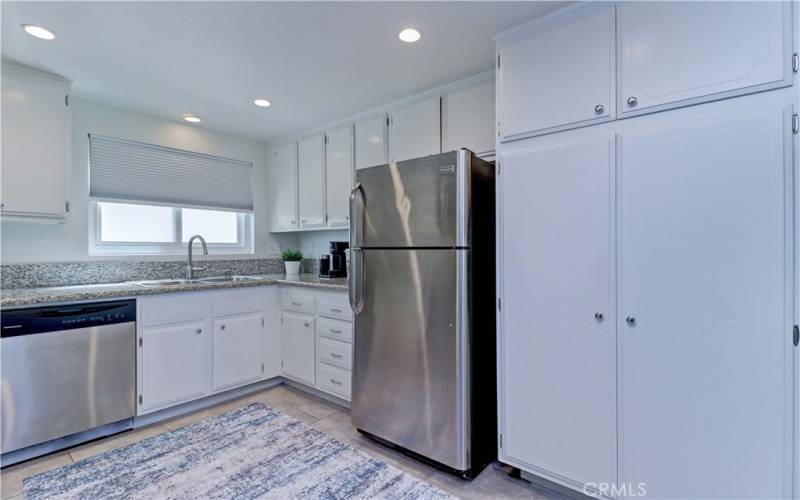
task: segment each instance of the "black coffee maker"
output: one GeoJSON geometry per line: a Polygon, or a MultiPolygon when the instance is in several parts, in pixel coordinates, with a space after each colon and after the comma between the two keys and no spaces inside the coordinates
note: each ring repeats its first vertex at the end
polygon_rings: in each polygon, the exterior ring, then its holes
{"type": "Polygon", "coordinates": [[[349,248],[349,242],[345,241],[330,241],[330,253],[321,256],[319,262],[319,277],[340,278],[347,277],[347,265],[346,252],[349,248]]]}

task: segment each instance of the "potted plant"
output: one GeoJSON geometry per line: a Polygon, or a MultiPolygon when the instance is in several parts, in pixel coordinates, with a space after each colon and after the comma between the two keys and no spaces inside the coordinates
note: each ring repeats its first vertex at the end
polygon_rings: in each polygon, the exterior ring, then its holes
{"type": "Polygon", "coordinates": [[[287,275],[294,275],[298,274],[300,269],[300,265],[303,259],[303,253],[296,249],[286,249],[282,254],[282,258],[284,262],[285,266],[285,270],[287,275]]]}

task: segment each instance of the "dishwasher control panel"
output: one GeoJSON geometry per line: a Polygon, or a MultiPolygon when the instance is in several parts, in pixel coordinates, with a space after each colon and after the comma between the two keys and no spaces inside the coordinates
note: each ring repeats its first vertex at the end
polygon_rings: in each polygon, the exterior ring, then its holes
{"type": "Polygon", "coordinates": [[[98,303],[41,307],[11,310],[3,310],[0,319],[0,333],[3,338],[8,337],[54,331],[93,327],[119,323],[134,322],[136,313],[135,300],[123,300],[98,303]]]}

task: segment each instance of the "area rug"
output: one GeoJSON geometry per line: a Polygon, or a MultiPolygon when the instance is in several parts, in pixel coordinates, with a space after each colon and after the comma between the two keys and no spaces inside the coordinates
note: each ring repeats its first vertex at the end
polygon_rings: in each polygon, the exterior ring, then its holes
{"type": "Polygon", "coordinates": [[[253,498],[344,499],[449,499],[453,497],[432,485],[337,440],[281,412],[260,403],[253,403],[245,407],[53,470],[26,478],[22,483],[27,499],[94,499],[125,498],[150,499],[249,499],[253,498]]]}

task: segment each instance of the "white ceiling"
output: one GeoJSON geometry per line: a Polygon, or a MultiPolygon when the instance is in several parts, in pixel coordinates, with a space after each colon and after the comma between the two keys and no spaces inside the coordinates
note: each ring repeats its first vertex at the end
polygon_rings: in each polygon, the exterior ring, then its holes
{"type": "Polygon", "coordinates": [[[269,139],[321,125],[492,68],[494,51],[493,34],[558,8],[557,2],[76,2],[2,2],[2,56],[73,79],[73,95],[175,119],[186,113],[198,114],[207,120],[200,126],[260,139],[269,139]],[[27,36],[20,28],[22,22],[43,25],[58,33],[56,41],[46,42],[27,36]],[[404,27],[415,27],[423,33],[422,41],[410,45],[399,41],[396,34],[404,27]],[[251,103],[255,97],[266,97],[274,103],[269,109],[258,108],[251,103]]]}

